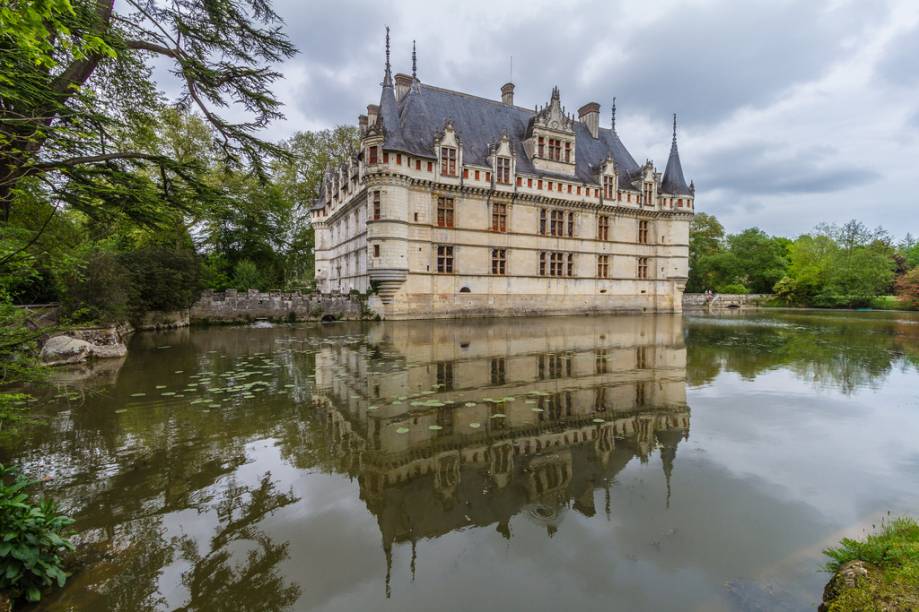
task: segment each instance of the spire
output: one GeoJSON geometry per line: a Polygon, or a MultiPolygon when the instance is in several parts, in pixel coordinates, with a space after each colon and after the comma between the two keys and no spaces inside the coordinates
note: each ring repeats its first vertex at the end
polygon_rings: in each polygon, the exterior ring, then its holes
{"type": "Polygon", "coordinates": [[[557,85],[553,87],[553,88],[551,96],[551,100],[559,100],[560,98],[560,94],[558,86],[557,85]]]}
{"type": "Polygon", "coordinates": [[[611,110],[611,129],[615,134],[616,128],[616,97],[613,97],[612,105],[611,110]]]}
{"type": "Polygon", "coordinates": [[[413,81],[417,81],[417,63],[416,46],[416,42],[417,41],[413,40],[412,61],[412,75],[413,81]]]}
{"type": "Polygon", "coordinates": [[[661,182],[660,193],[680,195],[691,195],[691,191],[685,180],[682,169],[677,145],[676,126],[676,113],[673,116],[673,134],[671,150],[667,165],[661,182]]]}
{"type": "Polygon", "coordinates": [[[384,27],[386,31],[385,40],[385,53],[386,57],[384,79],[382,85],[385,87],[392,86],[390,58],[390,30],[389,26],[384,27]]]}

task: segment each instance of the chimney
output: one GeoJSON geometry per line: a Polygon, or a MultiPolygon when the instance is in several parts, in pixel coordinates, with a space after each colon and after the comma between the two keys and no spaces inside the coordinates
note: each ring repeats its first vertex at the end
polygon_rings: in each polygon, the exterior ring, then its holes
{"type": "Polygon", "coordinates": [[[514,90],[515,87],[513,83],[509,82],[501,86],[501,95],[502,103],[506,105],[513,106],[514,90]]]}
{"type": "Polygon", "coordinates": [[[582,106],[578,112],[580,121],[588,128],[593,138],[598,138],[600,105],[595,102],[591,102],[582,106]]]}
{"type": "Polygon", "coordinates": [[[367,105],[368,126],[374,126],[376,123],[379,110],[379,106],[374,104],[367,105]]]}
{"type": "Polygon", "coordinates": [[[413,80],[411,76],[401,73],[397,73],[394,78],[395,86],[395,96],[397,101],[401,101],[408,92],[412,84],[413,80]]]}
{"type": "Polygon", "coordinates": [[[360,135],[362,136],[367,133],[368,125],[368,116],[363,114],[358,117],[360,135]]]}

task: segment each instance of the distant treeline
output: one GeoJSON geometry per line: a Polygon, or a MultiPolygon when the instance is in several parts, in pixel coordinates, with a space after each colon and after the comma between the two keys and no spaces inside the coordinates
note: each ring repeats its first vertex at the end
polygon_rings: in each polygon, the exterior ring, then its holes
{"type": "Polygon", "coordinates": [[[769,235],[755,227],[736,234],[726,234],[720,222],[712,215],[698,212],[693,219],[690,232],[690,269],[687,292],[702,292],[709,290],[721,293],[773,293],[783,302],[792,305],[823,307],[882,307],[919,308],[919,242],[909,234],[898,243],[882,227],[872,230],[854,219],[841,226],[823,224],[795,239],[769,235]]]}

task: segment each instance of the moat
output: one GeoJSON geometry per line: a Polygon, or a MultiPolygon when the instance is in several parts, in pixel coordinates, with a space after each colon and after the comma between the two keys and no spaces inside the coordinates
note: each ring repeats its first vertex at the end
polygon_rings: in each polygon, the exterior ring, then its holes
{"type": "Polygon", "coordinates": [[[133,336],[126,359],[97,362],[93,372],[60,370],[35,410],[45,419],[22,442],[0,449],[0,461],[16,463],[34,476],[50,478],[43,488],[76,518],[83,565],[64,588],[41,602],[46,609],[459,610],[814,610],[826,581],[821,550],[847,535],[858,536],[888,515],[915,514],[919,497],[919,316],[903,313],[757,312],[719,315],[573,317],[194,328],[133,336]]]}

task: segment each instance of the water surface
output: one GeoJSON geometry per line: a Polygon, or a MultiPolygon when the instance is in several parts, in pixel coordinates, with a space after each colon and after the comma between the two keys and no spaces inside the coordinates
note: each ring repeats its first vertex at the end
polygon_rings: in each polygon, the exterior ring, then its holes
{"type": "Polygon", "coordinates": [[[44,488],[76,517],[86,566],[44,604],[49,609],[103,610],[357,610],[603,609],[608,610],[814,610],[825,582],[820,551],[844,535],[859,535],[889,514],[914,513],[919,506],[919,318],[904,314],[758,313],[720,316],[633,316],[206,328],[135,335],[125,360],[101,362],[91,371],[61,371],[38,411],[47,419],[21,443],[0,452],[35,476],[53,476],[44,488]]]}

